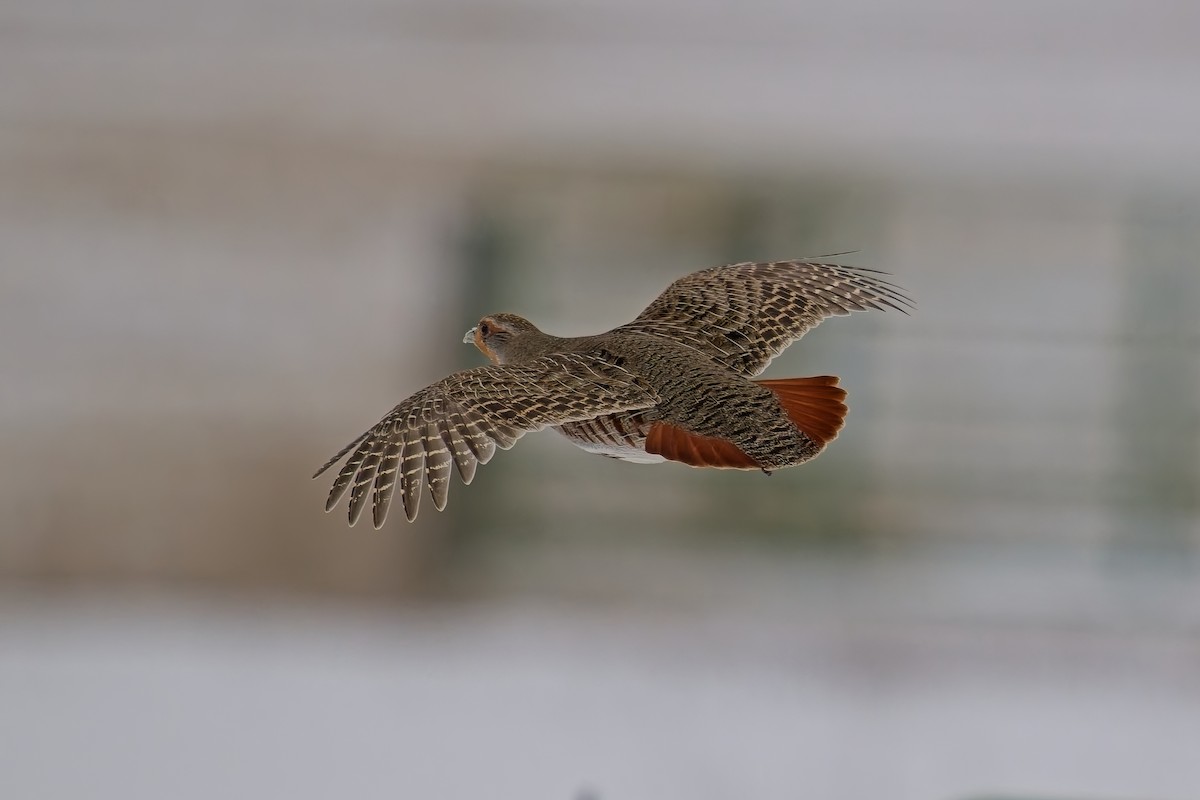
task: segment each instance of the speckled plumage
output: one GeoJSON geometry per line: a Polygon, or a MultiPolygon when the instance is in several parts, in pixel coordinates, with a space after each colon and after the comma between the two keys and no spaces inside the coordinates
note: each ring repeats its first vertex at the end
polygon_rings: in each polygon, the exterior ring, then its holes
{"type": "Polygon", "coordinates": [[[398,489],[409,521],[416,517],[423,485],[428,485],[436,508],[445,508],[452,464],[469,484],[479,463],[487,463],[497,448],[506,449],[527,432],[553,427],[582,449],[624,459],[645,462],[672,460],[693,465],[770,471],[810,460],[838,433],[846,411],[836,377],[751,381],[786,347],[826,317],[857,311],[912,306],[899,289],[869,270],[808,262],[742,263],[704,270],[675,281],[632,322],[596,336],[563,338],[547,335],[519,316],[501,313],[485,317],[467,335],[493,364],[453,374],[411,396],[326,463],[314,478],[351,453],[335,480],[325,507],[330,511],[349,489],[349,520],[354,525],[370,497],[375,527],[383,525],[394,492],[398,489]]]}

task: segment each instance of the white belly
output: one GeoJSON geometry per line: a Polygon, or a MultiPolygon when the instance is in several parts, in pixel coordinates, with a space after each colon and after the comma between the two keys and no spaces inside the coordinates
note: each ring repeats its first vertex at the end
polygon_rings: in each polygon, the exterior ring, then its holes
{"type": "Polygon", "coordinates": [[[586,452],[598,454],[636,463],[661,463],[667,460],[663,456],[649,453],[642,449],[626,446],[585,442],[572,437],[566,437],[573,444],[586,452]]]}

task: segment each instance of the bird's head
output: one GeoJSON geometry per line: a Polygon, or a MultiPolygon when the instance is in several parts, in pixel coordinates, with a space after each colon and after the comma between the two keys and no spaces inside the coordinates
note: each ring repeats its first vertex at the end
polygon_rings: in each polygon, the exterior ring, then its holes
{"type": "Polygon", "coordinates": [[[500,364],[515,360],[524,355],[522,345],[530,343],[530,339],[538,338],[545,335],[529,321],[515,314],[500,313],[483,317],[475,327],[467,331],[463,339],[463,343],[473,343],[493,364],[500,364]]]}

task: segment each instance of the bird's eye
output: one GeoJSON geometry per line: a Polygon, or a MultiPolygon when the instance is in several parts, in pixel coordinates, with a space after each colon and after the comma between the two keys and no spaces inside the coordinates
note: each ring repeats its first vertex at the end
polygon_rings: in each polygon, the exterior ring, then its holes
{"type": "Polygon", "coordinates": [[[488,337],[491,333],[491,329],[488,323],[484,322],[479,325],[479,332],[482,337],[488,337]]]}

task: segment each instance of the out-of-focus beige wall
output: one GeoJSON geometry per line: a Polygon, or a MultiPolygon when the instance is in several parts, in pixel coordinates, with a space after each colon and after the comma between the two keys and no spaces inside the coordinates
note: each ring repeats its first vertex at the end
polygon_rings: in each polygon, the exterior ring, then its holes
{"type": "Polygon", "coordinates": [[[251,127],[204,133],[174,127],[56,126],[38,137],[26,131],[5,141],[0,188],[5,269],[2,301],[7,354],[3,417],[6,522],[0,560],[9,575],[194,579],[381,590],[408,582],[427,542],[420,530],[409,536],[349,535],[320,512],[308,476],[336,444],[372,422],[407,386],[401,375],[436,376],[451,349],[437,344],[454,327],[438,313],[454,283],[431,231],[447,224],[446,174],[423,174],[422,166],[317,140],[257,136],[251,127]]]}
{"type": "Polygon", "coordinates": [[[201,581],[384,593],[427,584],[474,552],[524,554],[582,547],[584,565],[607,547],[786,544],[858,551],[950,552],[1012,540],[1023,553],[1054,547],[1081,561],[1127,547],[1154,557],[1193,550],[1200,533],[1194,489],[1198,474],[1195,225],[1200,216],[1200,115],[1189,101],[1197,54],[1185,42],[1189,11],[1166,3],[1152,13],[1103,3],[1081,17],[1057,4],[1026,16],[935,2],[871,9],[874,26],[843,10],[765,3],[753,14],[639,5],[303,4],[293,10],[256,3],[223,10],[131,2],[99,12],[86,4],[18,4],[0,12],[0,281],[0,435],[2,439],[0,568],[7,577],[201,581]],[[913,317],[871,315],[830,322],[776,364],[776,373],[839,372],[851,392],[851,426],[821,462],[762,481],[669,467],[653,470],[591,458],[542,433],[499,457],[470,489],[454,485],[450,511],[375,532],[320,513],[326,481],[309,482],[311,470],[404,395],[477,358],[458,338],[481,313],[509,307],[566,334],[591,331],[627,320],[674,276],[722,261],[814,255],[843,250],[852,262],[890,270],[919,303],[913,317]]]}

